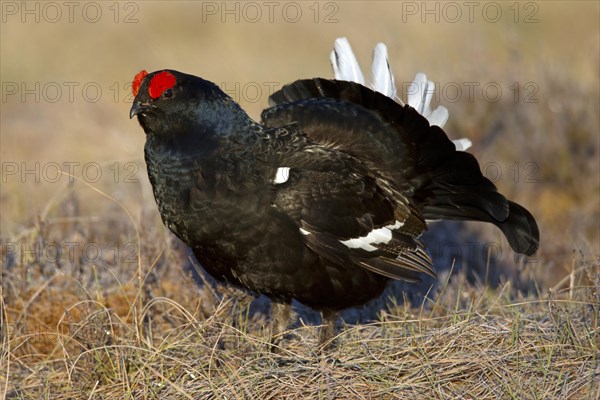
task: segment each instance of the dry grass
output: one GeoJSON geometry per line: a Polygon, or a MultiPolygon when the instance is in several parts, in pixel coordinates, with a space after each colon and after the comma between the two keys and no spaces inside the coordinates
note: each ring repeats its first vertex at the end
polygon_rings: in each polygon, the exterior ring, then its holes
{"type": "MultiPolygon", "coordinates": [[[[382,309],[379,321],[341,328],[337,347],[325,357],[316,354],[317,326],[300,324],[275,355],[268,351],[268,319],[263,311],[250,311],[248,295],[210,284],[197,285],[189,273],[185,273],[186,256],[179,243],[166,235],[159,224],[145,228],[139,242],[134,228],[123,232],[140,247],[134,266],[109,257],[86,266],[84,257],[71,260],[65,252],[54,266],[45,258],[27,260],[25,253],[15,253],[21,258],[3,269],[1,366],[3,371],[0,386],[7,398],[31,399],[46,398],[240,398],[504,398],[527,399],[568,398],[596,399],[600,394],[599,375],[600,262],[574,255],[572,273],[555,287],[526,297],[507,283],[495,289],[469,282],[465,270],[451,275],[418,304],[403,303],[382,309]]],[[[54,243],[55,235],[74,234],[71,229],[51,231],[34,225],[23,243],[33,249],[34,243],[54,243]]],[[[99,244],[108,238],[117,216],[87,227],[99,244]]]]}
{"type": "MultiPolygon", "coordinates": [[[[296,328],[298,339],[287,342],[279,356],[267,352],[264,313],[249,314],[244,295],[215,292],[207,285],[200,287],[183,270],[186,255],[172,243],[158,222],[136,230],[106,209],[101,220],[93,224],[73,215],[54,216],[54,221],[41,221],[23,230],[17,242],[26,249],[34,249],[37,242],[45,249],[58,240],[104,243],[104,258],[89,262],[84,255],[63,253],[61,259],[38,257],[38,252],[3,253],[1,386],[9,398],[181,398],[185,394],[194,398],[383,398],[499,398],[598,398],[598,321],[600,306],[599,263],[576,254],[572,256],[571,271],[556,288],[523,297],[507,283],[496,290],[468,282],[464,269],[421,304],[405,304],[385,310],[380,322],[342,328],[339,347],[324,361],[315,354],[316,330],[314,326],[296,328]],[[110,252],[115,229],[121,234],[120,243],[135,243],[132,260],[110,252]]],[[[65,211],[79,208],[62,204],[65,211]]]]}
{"type": "MultiPolygon", "coordinates": [[[[600,86],[600,33],[597,2],[574,6],[569,2],[540,3],[537,24],[514,23],[508,3],[502,3],[506,18],[497,23],[421,23],[419,16],[401,23],[403,2],[340,2],[337,24],[314,23],[309,17],[294,25],[277,18],[273,23],[222,23],[218,17],[199,23],[202,2],[139,2],[138,24],[114,24],[108,2],[102,4],[105,17],[98,23],[24,23],[10,18],[0,26],[2,81],[34,86],[36,82],[96,82],[105,94],[99,102],[84,101],[78,90],[72,103],[65,96],[55,103],[16,95],[2,100],[1,137],[0,246],[1,299],[0,395],[11,399],[232,398],[424,398],[599,399],[600,221],[600,86]],[[464,95],[454,102],[444,95],[438,101],[450,109],[449,136],[471,138],[483,169],[506,195],[530,209],[539,222],[542,239],[535,258],[515,259],[496,229],[476,224],[437,225],[426,237],[428,247],[439,250],[436,259],[441,283],[433,288],[408,286],[405,298],[396,288],[385,295],[393,295],[346,314],[346,321],[361,320],[361,324],[340,326],[339,346],[324,359],[315,353],[317,335],[314,315],[301,310],[302,321],[276,355],[267,351],[268,307],[239,292],[197,281],[188,271],[194,268],[184,248],[162,227],[149,187],[142,157],[143,135],[136,123],[128,120],[125,88],[115,102],[111,84],[125,85],[139,69],[173,68],[201,75],[229,88],[276,83],[277,87],[300,77],[330,76],[327,57],[335,37],[348,35],[360,61],[366,64],[375,41],[387,42],[399,87],[423,69],[441,85],[497,82],[505,94],[494,103],[477,92],[473,100],[464,95]],[[91,161],[102,171],[102,178],[93,182],[80,167],[91,161]],[[63,175],[55,182],[42,169],[53,162],[63,165],[63,175]],[[39,163],[41,172],[9,174],[6,167],[33,168],[39,163]],[[443,252],[448,244],[462,250],[462,258],[443,252]],[[486,250],[491,245],[502,252],[492,263],[486,250]],[[79,163],[71,178],[63,163],[79,163]],[[524,102],[532,86],[538,89],[533,102],[524,102]],[[518,96],[509,88],[518,81],[518,96]],[[473,247],[478,257],[466,256],[473,247]]],[[[232,91],[254,118],[267,103],[267,90],[254,99],[232,91]]],[[[521,18],[530,9],[521,1],[521,18]]],[[[302,3],[307,17],[311,3],[302,3]]]]}

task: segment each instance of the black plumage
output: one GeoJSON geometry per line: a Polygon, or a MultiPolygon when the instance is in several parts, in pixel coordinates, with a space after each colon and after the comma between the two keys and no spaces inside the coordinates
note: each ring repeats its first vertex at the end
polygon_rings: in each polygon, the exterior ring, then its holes
{"type": "MultiPolygon", "coordinates": [[[[330,328],[337,311],[366,302],[380,294],[390,279],[418,281],[422,273],[434,275],[430,259],[418,238],[429,219],[478,220],[492,223],[500,228],[515,251],[531,255],[538,247],[539,233],[534,219],[527,210],[503,197],[481,173],[477,162],[471,154],[457,151],[442,129],[429,123],[410,106],[402,106],[387,97],[355,83],[322,79],[299,80],[271,95],[271,107],[263,111],[261,123],[255,122],[228,96],[210,81],[171,70],[139,75],[134,82],[135,98],[130,116],[136,115],[146,134],[145,157],[154,193],[164,224],[191,247],[198,261],[213,277],[270,297],[278,304],[288,304],[293,298],[324,313],[330,328]]],[[[331,337],[331,328],[323,330],[321,345],[331,337]]]]}

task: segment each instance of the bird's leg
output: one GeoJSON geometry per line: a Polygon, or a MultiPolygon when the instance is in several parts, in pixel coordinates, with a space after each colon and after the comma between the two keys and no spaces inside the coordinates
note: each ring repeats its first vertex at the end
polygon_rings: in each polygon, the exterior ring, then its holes
{"type": "Polygon", "coordinates": [[[271,306],[271,327],[270,350],[274,352],[283,338],[283,334],[286,330],[292,318],[292,313],[291,306],[288,304],[275,301],[272,301],[271,306]]]}
{"type": "Polygon", "coordinates": [[[333,310],[323,310],[322,313],[323,324],[320,331],[319,344],[319,348],[321,352],[325,352],[329,350],[335,346],[335,340],[334,340],[336,328],[336,323],[340,312],[333,310]]]}

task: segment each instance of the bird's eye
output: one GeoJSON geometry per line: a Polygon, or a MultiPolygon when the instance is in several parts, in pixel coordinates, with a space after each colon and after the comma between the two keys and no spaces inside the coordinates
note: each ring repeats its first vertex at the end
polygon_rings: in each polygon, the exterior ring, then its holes
{"type": "Polygon", "coordinates": [[[167,89],[163,94],[164,97],[167,98],[172,98],[173,96],[173,90],[171,89],[167,89]]]}

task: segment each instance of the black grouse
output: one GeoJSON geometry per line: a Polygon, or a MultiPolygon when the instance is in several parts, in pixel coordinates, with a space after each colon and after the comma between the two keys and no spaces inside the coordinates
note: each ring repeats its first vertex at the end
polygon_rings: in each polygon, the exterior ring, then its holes
{"type": "Polygon", "coordinates": [[[274,93],[258,124],[215,84],[198,77],[171,70],[151,72],[140,71],[133,82],[134,100],[129,117],[137,116],[146,134],[145,155],[150,182],[164,224],[193,250],[195,257],[214,278],[272,298],[276,317],[273,338],[284,329],[287,305],[294,299],[323,313],[324,323],[319,343],[326,346],[332,337],[338,312],[347,307],[359,305],[380,295],[391,278],[417,282],[423,274],[434,275],[430,258],[418,238],[426,228],[426,220],[473,220],[493,223],[502,231],[515,252],[531,255],[538,249],[539,233],[535,220],[527,210],[498,193],[494,184],[483,176],[473,155],[457,150],[440,127],[432,125],[411,106],[398,103],[357,83],[317,78],[297,81],[274,93]]]}

